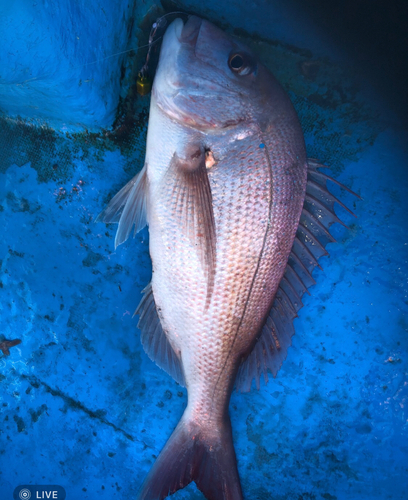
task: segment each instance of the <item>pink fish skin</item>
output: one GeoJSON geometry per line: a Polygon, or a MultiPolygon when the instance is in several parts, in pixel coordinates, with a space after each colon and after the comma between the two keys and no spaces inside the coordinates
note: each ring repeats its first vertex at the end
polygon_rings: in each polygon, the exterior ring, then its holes
{"type": "MultiPolygon", "coordinates": [[[[281,86],[248,48],[205,20],[191,17],[185,25],[178,19],[169,27],[165,37],[153,90],[146,155],[146,173],[148,186],[147,211],[153,267],[152,292],[163,330],[181,365],[182,377],[188,391],[188,405],[179,423],[142,486],[138,496],[139,500],[162,499],[194,480],[207,499],[240,500],[242,495],[228,413],[229,401],[238,369],[250,352],[266,320],[285,269],[299,223],[305,196],[307,173],[307,163],[303,135],[294,108],[281,86]]],[[[158,357],[148,346],[152,359],[158,357]]]]}
{"type": "Polygon", "coordinates": [[[291,342],[292,321],[301,305],[301,296],[313,280],[310,274],[325,248],[318,239],[336,219],[333,210],[333,200],[326,189],[326,176],[317,171],[318,165],[307,161],[303,135],[298,118],[288,96],[273,76],[257,59],[251,50],[207,21],[192,16],[186,23],[177,18],[168,28],[164,37],[152,92],[145,164],[143,170],[116,195],[98,219],[107,222],[118,222],[116,246],[148,223],[153,277],[137,310],[142,344],[149,357],[187,388],[188,404],[180,421],[140,488],[137,500],[161,500],[194,481],[208,500],[239,500],[243,498],[233,443],[228,407],[234,384],[247,388],[269,370],[276,375],[291,342]],[[313,195],[306,196],[308,185],[313,195]],[[308,210],[303,209],[307,198],[308,210]]]}

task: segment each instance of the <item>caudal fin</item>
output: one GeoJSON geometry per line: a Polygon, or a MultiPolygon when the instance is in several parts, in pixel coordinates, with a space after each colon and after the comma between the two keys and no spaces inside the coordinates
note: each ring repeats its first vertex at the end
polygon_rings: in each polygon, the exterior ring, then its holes
{"type": "Polygon", "coordinates": [[[230,422],[228,417],[219,429],[206,429],[196,423],[189,421],[183,417],[163,449],[145,480],[138,495],[137,500],[161,500],[183,488],[194,481],[208,500],[242,500],[242,492],[237,467],[230,422]]]}

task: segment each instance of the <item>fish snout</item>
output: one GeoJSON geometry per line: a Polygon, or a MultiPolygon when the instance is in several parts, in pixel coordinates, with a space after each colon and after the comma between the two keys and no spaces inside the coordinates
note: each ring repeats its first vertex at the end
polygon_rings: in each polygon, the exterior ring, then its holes
{"type": "Polygon", "coordinates": [[[187,43],[194,46],[197,40],[200,29],[202,24],[202,20],[196,16],[190,16],[184,26],[179,37],[179,41],[183,43],[187,43]]]}

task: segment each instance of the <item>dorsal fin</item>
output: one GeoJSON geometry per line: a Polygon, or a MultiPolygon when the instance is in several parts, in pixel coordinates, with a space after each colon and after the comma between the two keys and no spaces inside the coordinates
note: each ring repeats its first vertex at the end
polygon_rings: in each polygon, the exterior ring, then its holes
{"type": "Polygon", "coordinates": [[[143,291],[144,295],[134,314],[138,314],[139,318],[138,327],[141,331],[141,342],[145,351],[152,361],[174,378],[180,385],[185,386],[183,372],[180,358],[175,352],[170,344],[162,327],[156,306],[151,284],[150,282],[143,291]]]}
{"type": "Polygon", "coordinates": [[[315,282],[311,275],[315,267],[319,266],[318,259],[327,253],[324,246],[335,240],[329,231],[330,226],[336,222],[343,224],[334,212],[334,203],[338,203],[348,211],[353,213],[328,191],[326,184],[327,180],[333,181],[341,187],[360,199],[358,195],[337,181],[316,169],[320,167],[328,168],[309,158],[308,163],[308,176],[304,206],[299,226],[285,272],[278,289],[269,314],[250,354],[241,364],[236,381],[237,390],[244,392],[250,390],[254,378],[258,390],[262,373],[267,384],[269,370],[275,377],[287,355],[288,348],[291,344],[291,338],[294,334],[293,319],[297,316],[297,312],[303,305],[301,301],[302,296],[315,282]]]}
{"type": "Polygon", "coordinates": [[[107,206],[98,216],[94,222],[119,223],[115,240],[115,248],[127,240],[131,233],[134,226],[134,235],[147,225],[146,210],[147,182],[147,169],[145,164],[142,170],[123,187],[112,199],[107,206]]]}

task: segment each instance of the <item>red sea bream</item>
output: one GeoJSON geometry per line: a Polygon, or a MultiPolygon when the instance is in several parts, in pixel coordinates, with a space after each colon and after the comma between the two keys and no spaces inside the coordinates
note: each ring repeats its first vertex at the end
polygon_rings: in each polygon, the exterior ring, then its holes
{"type": "Polygon", "coordinates": [[[314,281],[311,274],[331,238],[328,228],[332,222],[339,222],[333,211],[334,198],[326,189],[326,176],[318,170],[319,163],[307,159],[302,131],[294,108],[280,85],[249,48],[206,21],[193,16],[185,23],[177,18],[166,30],[152,92],[145,164],[143,170],[120,191],[99,218],[107,222],[119,222],[116,240],[117,246],[148,223],[153,276],[138,309],[142,345],[150,358],[188,389],[188,404],[182,417],[140,489],[138,500],[160,500],[194,481],[208,500],[238,500],[243,499],[228,412],[230,396],[235,384],[240,390],[249,390],[253,379],[258,387],[261,375],[267,380],[267,370],[276,375],[287,352],[293,332],[292,322],[302,304],[301,296],[314,281]]]}

